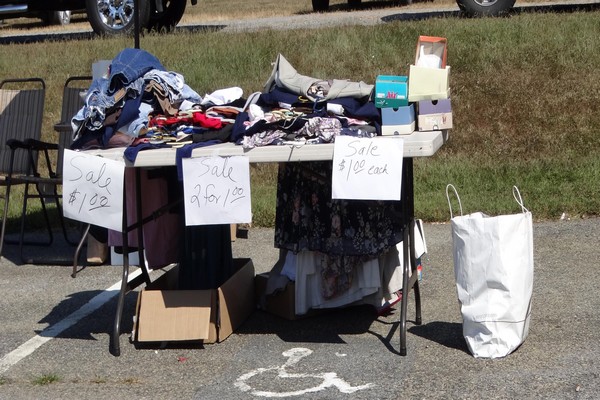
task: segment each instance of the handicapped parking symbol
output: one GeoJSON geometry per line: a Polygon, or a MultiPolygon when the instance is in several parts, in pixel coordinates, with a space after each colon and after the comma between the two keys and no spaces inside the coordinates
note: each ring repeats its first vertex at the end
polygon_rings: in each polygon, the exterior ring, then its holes
{"type": "Polygon", "coordinates": [[[234,385],[243,392],[248,392],[254,396],[267,397],[282,397],[299,396],[308,393],[317,392],[333,386],[342,393],[351,393],[373,387],[374,385],[370,383],[365,385],[353,386],[337,376],[335,372],[317,373],[292,373],[287,370],[288,367],[294,366],[303,358],[312,354],[312,350],[304,348],[293,348],[282,353],[282,356],[289,358],[283,365],[264,368],[258,368],[239,377],[234,385]],[[275,392],[253,389],[249,384],[250,379],[268,372],[276,372],[279,379],[292,379],[315,378],[323,381],[317,386],[286,392],[275,392]]]}

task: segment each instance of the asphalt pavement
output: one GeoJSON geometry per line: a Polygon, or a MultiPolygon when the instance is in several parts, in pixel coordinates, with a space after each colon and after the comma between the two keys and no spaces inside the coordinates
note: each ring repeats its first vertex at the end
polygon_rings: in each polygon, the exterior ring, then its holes
{"type": "MultiPolygon", "coordinates": [[[[414,325],[414,303],[412,295],[409,306],[406,356],[399,356],[399,311],[396,307],[389,316],[377,317],[370,307],[351,307],[296,321],[287,321],[257,309],[224,343],[140,346],[130,341],[137,292],[127,294],[120,338],[121,354],[118,358],[108,352],[122,267],[116,266],[87,267],[72,279],[70,267],[51,265],[20,265],[15,246],[6,245],[0,267],[0,399],[246,399],[269,398],[332,399],[597,399],[600,395],[600,298],[598,290],[600,219],[566,220],[534,223],[535,273],[530,333],[522,346],[505,358],[492,360],[476,359],[470,354],[463,337],[453,272],[450,224],[425,224],[427,245],[422,284],[423,325],[414,325]]],[[[257,273],[268,271],[277,259],[272,230],[250,228],[248,238],[234,241],[235,256],[252,258],[257,273]]],[[[70,255],[74,248],[58,244],[51,248],[28,249],[43,257],[46,251],[70,255]]]]}

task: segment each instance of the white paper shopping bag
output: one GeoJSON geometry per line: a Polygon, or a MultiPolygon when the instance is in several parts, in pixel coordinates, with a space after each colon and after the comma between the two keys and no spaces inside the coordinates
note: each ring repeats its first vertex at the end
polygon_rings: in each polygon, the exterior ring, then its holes
{"type": "Polygon", "coordinates": [[[450,208],[453,245],[453,255],[457,292],[463,320],[463,335],[471,352],[475,357],[488,358],[504,357],[521,345],[527,336],[529,328],[534,271],[532,214],[524,207],[518,188],[513,187],[513,194],[521,208],[521,213],[492,217],[480,212],[463,215],[459,197],[453,185],[447,185],[446,192],[450,208]],[[461,215],[453,216],[450,202],[449,189],[453,190],[459,202],[461,215]]]}

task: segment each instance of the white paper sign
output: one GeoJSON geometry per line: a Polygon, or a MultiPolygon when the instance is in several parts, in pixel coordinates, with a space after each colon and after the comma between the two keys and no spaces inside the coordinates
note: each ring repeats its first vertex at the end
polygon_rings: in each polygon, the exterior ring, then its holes
{"type": "Polygon", "coordinates": [[[216,156],[213,157],[183,158],[183,167],[185,222],[187,226],[240,223],[251,223],[250,169],[248,157],[240,156],[222,157],[216,156]]]}
{"type": "Polygon", "coordinates": [[[400,200],[402,169],[403,146],[404,140],[400,138],[357,138],[349,136],[337,136],[335,140],[333,162],[332,185],[332,198],[339,199],[386,200],[400,200]]]}
{"type": "Polygon", "coordinates": [[[65,149],[63,161],[63,212],[65,217],[122,232],[123,206],[124,174],[125,165],[123,161],[117,161],[83,153],[65,149]]]}

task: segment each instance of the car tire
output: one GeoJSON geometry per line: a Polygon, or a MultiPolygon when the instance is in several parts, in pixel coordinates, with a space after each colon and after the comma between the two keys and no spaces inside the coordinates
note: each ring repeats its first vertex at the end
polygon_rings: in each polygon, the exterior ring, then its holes
{"type": "Polygon", "coordinates": [[[155,9],[157,6],[153,6],[149,23],[146,27],[150,30],[163,31],[171,32],[180,21],[184,14],[186,7],[186,0],[162,0],[163,9],[162,13],[155,9]]]}
{"type": "MultiPolygon", "coordinates": [[[[89,22],[96,34],[101,35],[113,35],[133,33],[135,27],[134,0],[126,0],[118,2],[114,0],[86,0],[86,10],[89,22]],[[112,18],[111,15],[117,15],[119,18],[112,18]]],[[[139,11],[139,25],[142,29],[148,26],[150,20],[151,8],[149,1],[138,1],[139,11]]]]}
{"type": "Polygon", "coordinates": [[[45,23],[49,25],[68,25],[71,20],[71,11],[49,11],[47,16],[44,20],[45,23]]]}
{"type": "Polygon", "coordinates": [[[314,13],[315,12],[327,11],[329,8],[329,0],[312,0],[312,5],[314,13]]]}
{"type": "Polygon", "coordinates": [[[496,16],[507,12],[515,5],[515,0],[456,0],[459,7],[464,13],[470,16],[496,16]]]}

